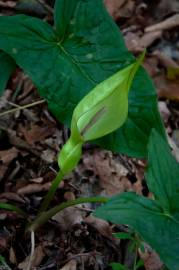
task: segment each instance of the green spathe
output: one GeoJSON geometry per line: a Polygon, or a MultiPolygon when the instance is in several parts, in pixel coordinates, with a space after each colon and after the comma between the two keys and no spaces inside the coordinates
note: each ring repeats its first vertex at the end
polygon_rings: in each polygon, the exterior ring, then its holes
{"type": "Polygon", "coordinates": [[[128,93],[135,74],[139,67],[144,56],[143,53],[138,60],[134,63],[123,69],[119,71],[104,81],[99,84],[88,94],[81,100],[75,109],[72,118],[71,133],[75,129],[77,129],[79,134],[82,136],[84,142],[96,139],[104,136],[114,131],[120,127],[125,121],[127,117],[128,111],[128,93]]]}
{"type": "Polygon", "coordinates": [[[127,117],[128,113],[128,95],[130,87],[134,78],[135,74],[144,58],[145,52],[138,58],[137,61],[125,68],[119,71],[99,84],[88,94],[81,100],[74,110],[72,118],[71,127],[71,135],[69,139],[62,149],[59,156],[58,161],[60,168],[65,174],[71,171],[77,164],[81,156],[81,149],[84,142],[100,138],[114,131],[123,125],[127,117]]]}

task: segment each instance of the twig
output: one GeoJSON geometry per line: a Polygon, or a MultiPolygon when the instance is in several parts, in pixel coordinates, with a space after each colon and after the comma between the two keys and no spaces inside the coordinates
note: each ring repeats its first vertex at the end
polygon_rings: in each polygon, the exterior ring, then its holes
{"type": "Polygon", "coordinates": [[[164,53],[160,52],[162,51],[157,50],[155,51],[150,55],[155,56],[156,56],[161,64],[167,69],[169,67],[175,68],[178,69],[179,67],[179,65],[171,58],[164,53]]]}
{"type": "Polygon", "coordinates": [[[145,28],[145,32],[148,32],[162,30],[167,30],[173,28],[177,26],[179,26],[179,14],[177,14],[165,20],[164,21],[153,25],[145,28]]]}
{"type": "Polygon", "coordinates": [[[67,259],[63,261],[62,260],[62,264],[65,264],[72,260],[73,260],[79,257],[89,257],[93,256],[93,257],[97,255],[102,255],[100,252],[96,251],[93,252],[83,253],[76,254],[67,259]]]}
{"type": "Polygon", "coordinates": [[[142,49],[149,47],[155,40],[161,38],[162,34],[162,31],[151,31],[153,32],[146,33],[143,35],[139,41],[139,47],[140,45],[142,49]]]}
{"type": "Polygon", "coordinates": [[[14,104],[12,105],[17,107],[13,109],[11,109],[2,113],[0,113],[0,117],[1,117],[10,113],[13,113],[19,110],[27,109],[28,108],[41,104],[45,102],[45,100],[41,100],[28,104],[22,106],[16,105],[18,104],[14,104]]]}
{"type": "Polygon", "coordinates": [[[43,6],[46,10],[52,14],[53,14],[53,8],[52,8],[42,0],[37,0],[37,2],[43,6]]]}

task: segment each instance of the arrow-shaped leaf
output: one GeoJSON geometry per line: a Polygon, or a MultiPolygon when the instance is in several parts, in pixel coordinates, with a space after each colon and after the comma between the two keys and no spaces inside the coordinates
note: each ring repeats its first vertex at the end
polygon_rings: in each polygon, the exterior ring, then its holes
{"type": "Polygon", "coordinates": [[[156,200],[150,200],[144,197],[137,195],[134,193],[124,193],[114,197],[103,206],[98,208],[95,213],[96,216],[101,218],[118,224],[120,223],[127,224],[134,228],[144,239],[147,242],[156,250],[165,264],[172,270],[179,270],[179,195],[178,191],[179,181],[179,166],[171,154],[168,146],[158,134],[156,131],[152,131],[149,144],[149,163],[147,173],[147,182],[155,196],[156,200]]]}
{"type": "MultiPolygon", "coordinates": [[[[98,84],[106,79],[121,69],[131,64],[134,59],[125,47],[123,39],[118,29],[105,9],[101,0],[57,0],[55,7],[55,30],[48,24],[38,19],[22,15],[9,17],[0,16],[0,48],[10,55],[17,63],[31,78],[38,89],[40,94],[47,100],[50,109],[58,119],[66,124],[70,125],[73,110],[81,99],[98,84]]],[[[117,152],[122,152],[132,156],[141,157],[146,156],[146,147],[151,128],[154,127],[162,134],[163,128],[157,108],[156,95],[153,85],[142,67],[137,73],[129,95],[129,113],[128,118],[124,126],[112,134],[97,142],[102,146],[117,152]]]]}

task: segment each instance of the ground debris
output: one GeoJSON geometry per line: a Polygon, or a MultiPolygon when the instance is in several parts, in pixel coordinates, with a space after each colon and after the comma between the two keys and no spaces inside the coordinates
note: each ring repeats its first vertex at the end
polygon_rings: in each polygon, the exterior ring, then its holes
{"type": "MultiPolygon", "coordinates": [[[[35,249],[32,261],[31,268],[33,269],[34,267],[38,267],[45,256],[45,254],[43,250],[43,247],[40,245],[38,245],[35,249]]],[[[18,268],[23,270],[27,270],[27,269],[29,262],[29,255],[24,261],[18,264],[18,268]]]]}
{"type": "Polygon", "coordinates": [[[76,260],[70,260],[66,265],[59,269],[62,270],[76,270],[77,268],[77,264],[76,260]]]}
{"type": "Polygon", "coordinates": [[[168,18],[165,20],[159,23],[149,26],[145,28],[145,32],[159,31],[162,30],[168,30],[175,27],[179,26],[179,14],[175,14],[177,15],[173,15],[172,17],[168,18]]]}

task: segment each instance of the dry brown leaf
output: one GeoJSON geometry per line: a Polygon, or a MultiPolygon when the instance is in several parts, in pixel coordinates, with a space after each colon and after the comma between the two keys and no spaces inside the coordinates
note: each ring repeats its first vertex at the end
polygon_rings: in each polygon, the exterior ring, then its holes
{"type": "Polygon", "coordinates": [[[140,253],[141,260],[142,259],[143,259],[145,267],[146,270],[161,270],[161,269],[163,265],[163,264],[160,259],[158,254],[154,251],[147,245],[145,247],[145,253],[138,252],[140,253]]]}
{"type": "Polygon", "coordinates": [[[95,150],[93,154],[85,153],[85,155],[83,155],[83,159],[84,169],[93,173],[95,177],[96,177],[100,180],[98,180],[98,185],[102,190],[104,192],[108,195],[114,195],[114,194],[126,191],[132,190],[132,186],[128,179],[126,178],[125,177],[125,182],[123,178],[127,175],[128,171],[120,162],[119,158],[118,157],[114,157],[112,153],[110,151],[100,150],[95,150]]]}
{"type": "Polygon", "coordinates": [[[1,97],[0,100],[0,110],[3,110],[8,104],[8,102],[10,99],[12,92],[11,90],[7,89],[1,97]]]}
{"type": "Polygon", "coordinates": [[[165,0],[160,0],[159,3],[159,4],[156,10],[156,17],[159,18],[163,18],[173,13],[178,13],[179,11],[179,1],[177,0],[171,0],[173,1],[165,0]]]}
{"type": "Polygon", "coordinates": [[[34,88],[34,84],[32,82],[30,78],[22,73],[21,73],[18,75],[22,77],[18,79],[20,80],[18,81],[23,82],[23,90],[22,94],[18,95],[17,100],[20,101],[27,97],[31,92],[34,88]]]}
{"type": "Polygon", "coordinates": [[[175,61],[165,54],[161,52],[158,50],[155,51],[151,54],[156,57],[157,57],[159,64],[160,64],[164,67],[166,68],[170,67],[175,68],[179,68],[179,66],[175,61]]]}
{"type": "Polygon", "coordinates": [[[109,227],[109,223],[101,219],[97,218],[92,215],[89,215],[89,216],[85,218],[85,222],[95,228],[99,233],[108,238],[113,239],[112,234],[112,230],[110,226],[109,227]]]}
{"type": "Polygon", "coordinates": [[[154,78],[155,85],[157,89],[158,95],[159,97],[166,98],[173,100],[179,100],[179,84],[174,81],[167,80],[165,76],[163,75],[161,75],[154,78]]]}
{"type": "Polygon", "coordinates": [[[46,162],[50,164],[54,162],[55,160],[56,162],[56,152],[54,150],[50,149],[45,149],[47,150],[42,151],[41,155],[41,159],[42,159],[46,162]]]}
{"type": "Polygon", "coordinates": [[[158,58],[156,56],[152,56],[150,57],[146,57],[145,59],[144,66],[147,71],[150,75],[152,77],[156,76],[156,74],[157,76],[159,72],[158,63],[158,58]]]}
{"type": "Polygon", "coordinates": [[[5,192],[1,194],[0,195],[0,200],[4,200],[17,202],[20,203],[24,203],[25,201],[22,197],[15,193],[11,192],[5,192]]]}
{"type": "Polygon", "coordinates": [[[177,142],[175,137],[174,136],[175,132],[172,137],[171,139],[168,135],[168,140],[170,145],[172,149],[173,154],[178,162],[179,162],[179,151],[178,142],[177,142]]]}
{"type": "Polygon", "coordinates": [[[30,184],[18,189],[17,192],[18,194],[23,195],[31,194],[40,192],[44,191],[48,191],[51,185],[51,182],[47,182],[49,183],[41,184],[30,184]]]}
{"type": "Polygon", "coordinates": [[[166,102],[162,101],[159,101],[158,103],[159,111],[161,115],[163,120],[164,120],[165,123],[167,123],[171,114],[171,113],[167,107],[166,102]]]}
{"type": "Polygon", "coordinates": [[[22,126],[20,126],[20,130],[23,134],[28,144],[35,144],[36,142],[40,142],[44,140],[48,137],[53,135],[54,131],[54,127],[49,125],[41,127],[37,125],[32,125],[28,131],[27,129],[22,126]]]}
{"type": "MultiPolygon", "coordinates": [[[[94,163],[94,169],[95,173],[99,176],[99,182],[100,186],[104,189],[107,195],[113,195],[122,192],[124,192],[126,189],[123,182],[119,181],[123,178],[122,177],[126,176],[128,172],[126,168],[117,160],[114,159],[112,153],[108,151],[96,151],[93,158],[92,159],[94,163]]],[[[130,181],[128,184],[129,184],[130,187],[130,181]]]]}
{"type": "MultiPolygon", "coordinates": [[[[42,261],[45,256],[45,254],[43,250],[43,247],[40,245],[36,247],[34,253],[31,266],[32,270],[33,268],[34,267],[38,267],[42,261]]],[[[30,260],[29,256],[27,257],[26,258],[26,259],[18,265],[18,268],[23,270],[27,270],[27,269],[29,262],[29,258],[30,260]]]]}
{"type": "Polygon", "coordinates": [[[76,260],[73,260],[69,261],[66,265],[59,269],[62,270],[76,270],[77,268],[77,264],[76,260]]]}
{"type": "Polygon", "coordinates": [[[173,132],[172,138],[176,144],[178,148],[179,146],[179,129],[175,130],[173,132]]]}
{"type": "Polygon", "coordinates": [[[129,51],[136,52],[141,52],[146,48],[150,46],[154,41],[162,37],[162,31],[151,31],[153,32],[146,33],[141,37],[140,38],[139,33],[128,32],[125,36],[124,38],[125,38],[126,45],[129,51]]]}
{"type": "Polygon", "coordinates": [[[39,157],[40,155],[40,153],[35,149],[38,147],[33,147],[29,145],[26,141],[23,140],[19,137],[17,135],[16,131],[15,131],[11,129],[6,129],[6,133],[7,132],[10,143],[18,148],[27,150],[28,151],[39,157]]]}
{"type": "Polygon", "coordinates": [[[11,263],[16,265],[17,264],[17,260],[14,249],[12,248],[14,247],[11,247],[9,253],[9,260],[11,263]]]}
{"type": "Polygon", "coordinates": [[[143,49],[141,50],[143,50],[148,47],[156,40],[160,38],[161,38],[162,34],[162,31],[158,30],[157,31],[153,31],[148,33],[146,33],[141,37],[139,41],[139,45],[137,45],[143,49]]]}
{"type": "Polygon", "coordinates": [[[122,18],[120,17],[125,18],[130,18],[133,14],[135,7],[135,1],[131,0],[127,0],[129,1],[126,1],[124,6],[122,6],[122,7],[117,14],[117,18],[122,18]]]}
{"type": "Polygon", "coordinates": [[[0,180],[2,180],[8,168],[6,165],[1,165],[0,168],[0,180]]]}
{"type": "Polygon", "coordinates": [[[5,1],[0,1],[0,7],[3,8],[15,8],[16,4],[14,1],[7,1],[3,2],[5,1]]]}
{"type": "Polygon", "coordinates": [[[0,181],[3,178],[7,170],[9,165],[17,156],[19,152],[14,146],[13,148],[12,148],[8,150],[0,151],[0,181]]]}
{"type": "Polygon", "coordinates": [[[9,239],[7,238],[9,237],[6,237],[0,236],[0,252],[4,250],[7,250],[8,246],[9,239]]]}
{"type": "Polygon", "coordinates": [[[137,179],[137,183],[136,181],[133,185],[133,190],[137,193],[141,195],[143,195],[142,190],[143,190],[142,181],[138,180],[137,179]]]}
{"type": "Polygon", "coordinates": [[[114,18],[116,18],[117,14],[119,10],[123,5],[126,1],[127,0],[104,0],[105,5],[110,15],[114,18]]]}
{"type": "Polygon", "coordinates": [[[65,231],[70,229],[74,224],[80,224],[83,220],[83,212],[78,209],[75,207],[70,207],[56,214],[52,219],[59,223],[60,229],[65,231]]]}
{"type": "Polygon", "coordinates": [[[30,179],[29,181],[37,184],[41,184],[43,181],[44,180],[43,177],[37,177],[39,178],[30,179]]]}
{"type": "Polygon", "coordinates": [[[134,52],[141,52],[142,50],[142,49],[139,44],[140,40],[140,37],[136,34],[138,33],[128,32],[127,33],[124,37],[126,45],[129,51],[134,52]]]}
{"type": "Polygon", "coordinates": [[[75,198],[75,194],[73,192],[69,191],[67,191],[66,193],[65,191],[64,198],[65,200],[69,201],[70,200],[74,200],[75,198]]]}
{"type": "Polygon", "coordinates": [[[19,151],[14,147],[8,150],[0,151],[0,161],[3,163],[8,165],[13,159],[17,157],[19,151]]]}

